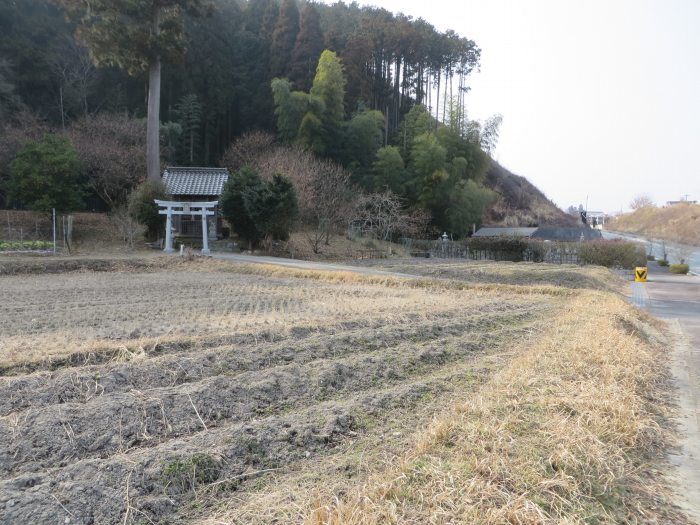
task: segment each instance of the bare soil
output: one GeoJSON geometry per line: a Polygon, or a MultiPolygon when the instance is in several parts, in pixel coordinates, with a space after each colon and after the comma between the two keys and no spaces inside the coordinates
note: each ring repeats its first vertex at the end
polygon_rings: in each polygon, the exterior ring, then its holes
{"type": "Polygon", "coordinates": [[[212,513],[202,494],[224,498],[231,507],[242,506],[247,494],[278,477],[306,476],[316,468],[343,468],[340,478],[360,479],[369,459],[389,452],[457,391],[467,390],[486,380],[510,355],[512,344],[542,330],[549,315],[564,303],[560,296],[538,293],[515,295],[506,290],[453,290],[362,282],[346,282],[237,271],[235,265],[148,259],[141,262],[109,261],[73,263],[39,269],[2,264],[0,322],[0,523],[170,523],[212,513]],[[357,447],[368,447],[362,459],[356,458],[357,447]]]}
{"type": "Polygon", "coordinates": [[[572,289],[591,289],[618,292],[622,290],[622,282],[607,269],[600,267],[589,267],[585,268],[575,265],[530,263],[526,262],[518,263],[454,259],[393,258],[355,262],[354,264],[386,271],[403,272],[433,278],[447,279],[472,283],[490,283],[504,285],[528,286],[549,285],[572,289]]]}

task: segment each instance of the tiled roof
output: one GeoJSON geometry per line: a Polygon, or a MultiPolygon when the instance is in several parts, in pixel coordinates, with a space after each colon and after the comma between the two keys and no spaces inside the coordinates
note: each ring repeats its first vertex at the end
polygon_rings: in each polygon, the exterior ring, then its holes
{"type": "Polygon", "coordinates": [[[175,196],[182,195],[188,195],[216,196],[221,195],[223,188],[229,177],[228,169],[222,168],[183,167],[167,167],[163,174],[163,181],[166,187],[168,194],[175,196]]]}
{"type": "Polygon", "coordinates": [[[499,236],[520,237],[529,237],[538,229],[533,227],[485,227],[480,229],[473,235],[476,237],[495,237],[499,236]]]}

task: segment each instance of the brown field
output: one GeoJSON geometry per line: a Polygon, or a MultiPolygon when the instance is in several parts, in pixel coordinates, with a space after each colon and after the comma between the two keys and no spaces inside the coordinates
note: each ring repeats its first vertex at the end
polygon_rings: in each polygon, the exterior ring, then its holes
{"type": "MultiPolygon", "coordinates": [[[[446,276],[411,279],[159,258],[142,261],[96,261],[45,263],[43,267],[5,265],[0,280],[0,523],[341,523],[520,523],[638,521],[645,515],[669,517],[674,511],[649,489],[663,489],[660,478],[641,485],[667,441],[660,335],[651,323],[611,292],[566,289],[569,276],[553,272],[523,285],[534,269],[527,265],[483,267],[474,276],[493,271],[496,278],[469,278],[471,269],[453,267],[446,276]],[[511,276],[498,285],[498,271],[511,276]]],[[[588,285],[604,290],[619,285],[612,275],[585,270],[588,285]]]]}

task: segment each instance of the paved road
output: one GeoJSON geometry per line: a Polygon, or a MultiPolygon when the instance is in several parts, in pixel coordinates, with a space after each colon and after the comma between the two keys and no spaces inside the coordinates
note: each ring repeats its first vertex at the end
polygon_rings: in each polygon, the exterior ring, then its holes
{"type": "Polygon", "coordinates": [[[673,260],[681,253],[690,266],[691,272],[696,275],[700,275],[700,248],[691,246],[682,245],[670,242],[655,240],[650,240],[643,237],[619,232],[603,231],[602,234],[605,239],[623,239],[643,243],[645,247],[646,252],[652,254],[658,259],[664,258],[664,252],[671,258],[671,262],[677,262],[673,260]]]}
{"type": "Polygon", "coordinates": [[[680,398],[679,431],[681,438],[678,451],[670,457],[671,463],[677,466],[677,479],[678,491],[686,500],[683,505],[691,516],[700,523],[700,277],[672,275],[667,268],[661,268],[655,263],[649,263],[649,281],[645,283],[633,283],[632,302],[646,308],[657,316],[667,320],[679,339],[672,356],[672,370],[680,398]]]}

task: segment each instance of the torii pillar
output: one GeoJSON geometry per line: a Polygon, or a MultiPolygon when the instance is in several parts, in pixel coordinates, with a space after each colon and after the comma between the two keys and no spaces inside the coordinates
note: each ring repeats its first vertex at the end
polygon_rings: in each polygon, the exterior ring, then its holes
{"type": "Polygon", "coordinates": [[[208,239],[208,216],[214,216],[214,207],[218,205],[218,201],[200,202],[186,202],[153,200],[159,207],[159,214],[166,215],[166,231],[164,252],[169,253],[173,252],[172,215],[200,215],[202,219],[202,254],[210,254],[208,239]]]}

